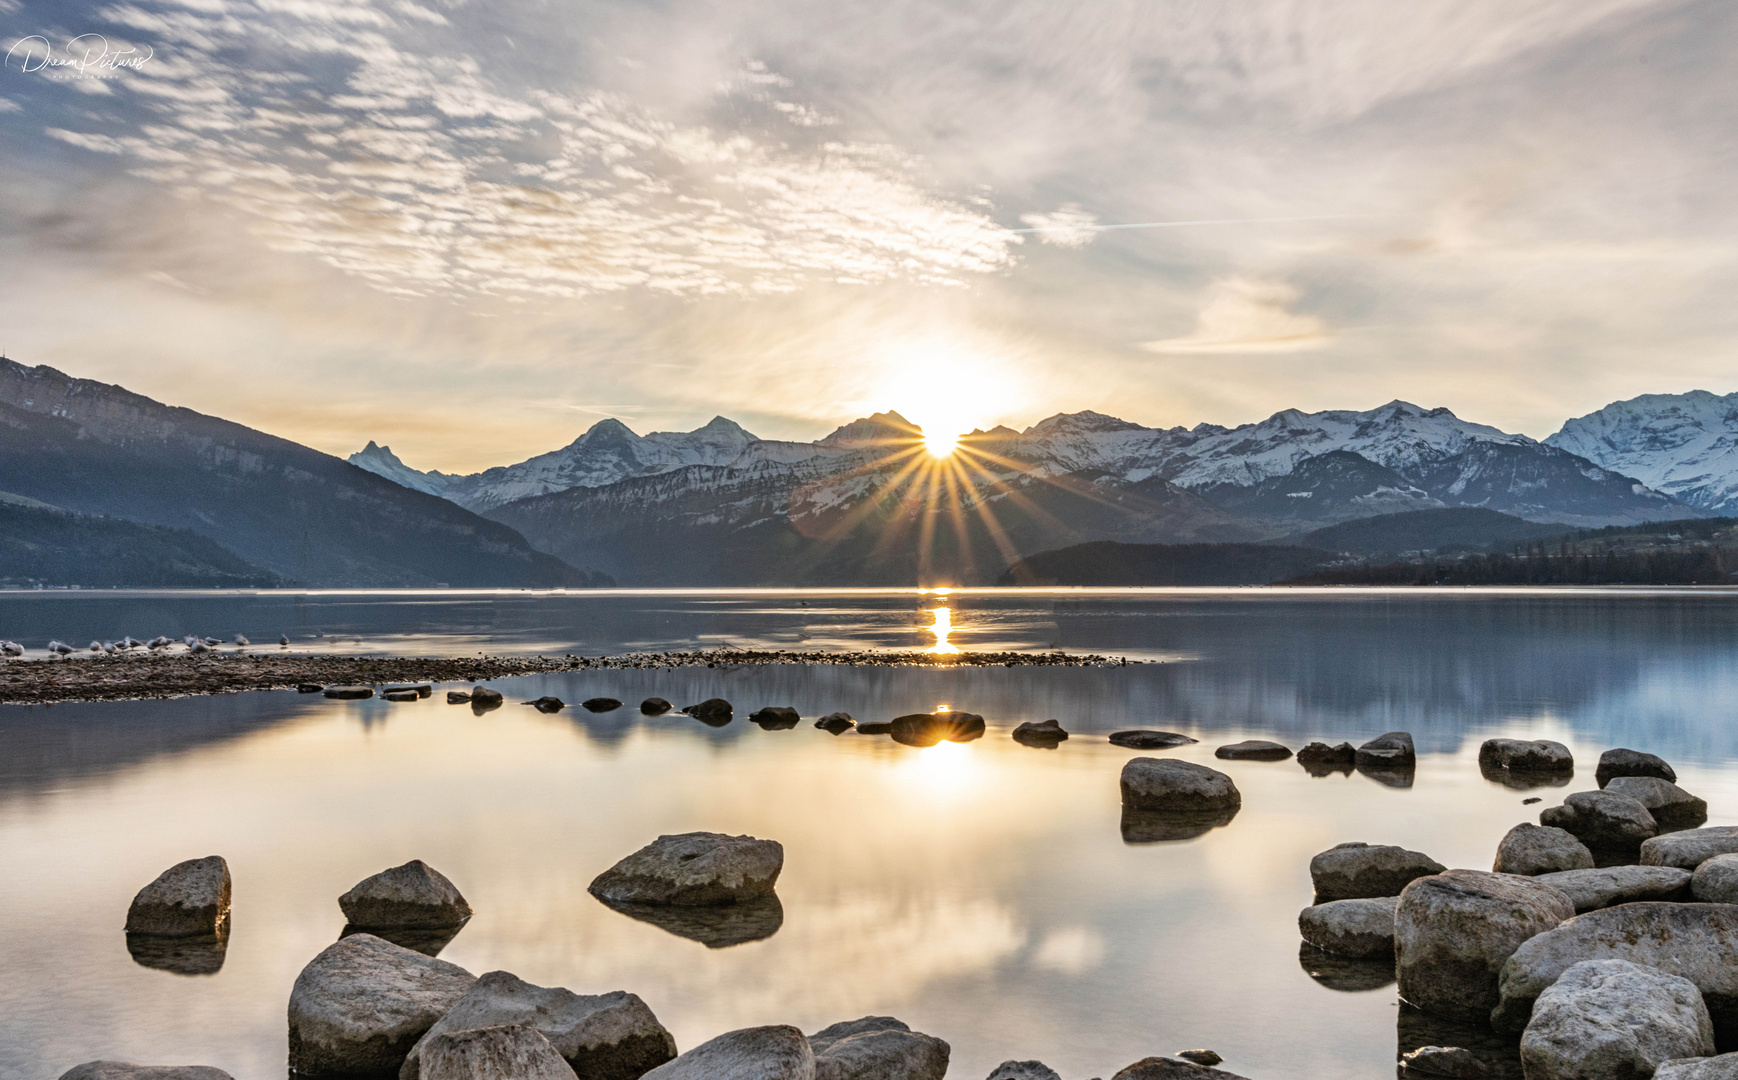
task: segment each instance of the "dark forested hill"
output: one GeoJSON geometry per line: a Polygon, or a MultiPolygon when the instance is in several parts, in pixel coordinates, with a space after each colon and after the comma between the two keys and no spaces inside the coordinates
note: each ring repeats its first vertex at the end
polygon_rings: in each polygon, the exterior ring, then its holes
{"type": "Polygon", "coordinates": [[[1093,542],[1036,554],[1015,562],[997,583],[1003,585],[1132,586],[1224,586],[1265,584],[1306,573],[1327,563],[1333,556],[1324,550],[1291,546],[1238,543],[1166,545],[1093,542]]]}
{"type": "Polygon", "coordinates": [[[0,498],[0,585],[78,585],[90,587],[269,587],[283,583],[277,575],[242,559],[215,542],[188,530],[176,530],[28,505],[0,498]]]}

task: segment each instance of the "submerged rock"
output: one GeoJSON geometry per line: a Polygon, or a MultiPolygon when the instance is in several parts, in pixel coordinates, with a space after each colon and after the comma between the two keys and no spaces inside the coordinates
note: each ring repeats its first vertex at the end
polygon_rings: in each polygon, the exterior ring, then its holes
{"type": "Polygon", "coordinates": [[[1533,878],[1457,869],[1415,880],[1400,893],[1395,922],[1396,969],[1401,997],[1422,1009],[1468,1020],[1482,1020],[1499,1001],[1499,971],[1521,944],[1575,916],[1573,905],[1564,893],[1533,878]]]}
{"type": "Polygon", "coordinates": [[[406,684],[389,686],[381,689],[381,694],[400,694],[409,692],[420,698],[427,698],[432,696],[433,690],[432,684],[424,683],[406,684]]]}
{"type": "Polygon", "coordinates": [[[1572,834],[1560,828],[1523,823],[1514,827],[1500,842],[1493,868],[1494,872],[1527,876],[1594,868],[1595,861],[1591,850],[1572,834]]]}
{"type": "Polygon", "coordinates": [[[1596,770],[1596,782],[1601,789],[1605,788],[1612,779],[1624,776],[1656,777],[1674,783],[1677,778],[1675,771],[1668,763],[1655,755],[1628,749],[1619,748],[1606,751],[1601,755],[1596,770]]]}
{"type": "Polygon", "coordinates": [[[1654,1075],[1654,1080],[1738,1080],[1738,1053],[1727,1053],[1716,1056],[1673,1059],[1661,1063],[1654,1075]]]}
{"type": "Polygon", "coordinates": [[[1401,1075],[1411,1080],[1427,1076],[1461,1076],[1482,1078],[1486,1080],[1524,1080],[1519,1051],[1519,1032],[1500,1032],[1492,1029],[1487,1020],[1466,1021],[1426,1012],[1402,1000],[1397,1011],[1396,1030],[1397,1054],[1404,1070],[1401,1075]],[[1432,1048],[1441,1053],[1421,1053],[1432,1048]]]}
{"type": "Polygon", "coordinates": [[[1058,1074],[1040,1061],[1032,1060],[1020,1061],[1010,1060],[1002,1063],[992,1070],[986,1080],[1063,1080],[1058,1074]]]}
{"type": "Polygon", "coordinates": [[[130,905],[125,926],[127,933],[168,937],[217,937],[229,919],[232,885],[226,861],[217,855],[187,861],[172,866],[138,892],[130,905]]]}
{"type": "Polygon", "coordinates": [[[796,727],[801,718],[796,709],[787,707],[764,707],[748,715],[748,720],[767,730],[787,730],[796,727]]]}
{"type": "Polygon", "coordinates": [[[1208,767],[1172,759],[1134,758],[1124,765],[1120,778],[1123,807],[1137,810],[1202,814],[1216,814],[1241,808],[1241,794],[1229,776],[1208,767]]]}
{"type": "Polygon", "coordinates": [[[323,696],[329,699],[348,700],[355,700],[372,698],[375,692],[373,688],[365,686],[328,686],[323,689],[323,696]]]}
{"type": "Polygon", "coordinates": [[[1116,1073],[1111,1080],[1247,1080],[1243,1077],[1223,1070],[1169,1058],[1149,1057],[1130,1065],[1116,1073]]]}
{"type": "Polygon", "coordinates": [[[1383,988],[1395,983],[1395,970],[1392,952],[1374,957],[1354,957],[1331,953],[1304,942],[1299,947],[1299,967],[1313,980],[1327,989],[1342,992],[1359,993],[1383,988]]]}
{"type": "Polygon", "coordinates": [[[733,718],[733,709],[730,702],[721,698],[710,698],[696,704],[685,707],[680,711],[709,726],[720,727],[729,724],[733,718]]]}
{"type": "Polygon", "coordinates": [[[472,699],[472,694],[468,691],[456,690],[449,690],[446,694],[446,702],[449,704],[460,704],[469,703],[472,699]]]}
{"type": "Polygon", "coordinates": [[[1605,787],[1606,791],[1635,799],[1647,808],[1656,821],[1661,832],[1693,829],[1705,824],[1708,815],[1706,801],[1690,794],[1672,782],[1656,777],[1622,776],[1611,779],[1605,787]]]}
{"type": "Polygon", "coordinates": [[[622,702],[613,698],[601,696],[587,699],[581,703],[583,708],[590,712],[597,713],[613,711],[622,707],[622,702]]]}
{"type": "Polygon", "coordinates": [[[144,1066],[125,1062],[98,1060],[77,1065],[60,1076],[59,1080],[233,1080],[230,1074],[218,1068],[207,1066],[144,1066]]]}
{"type": "Polygon", "coordinates": [[[1691,890],[1695,900],[1706,903],[1716,903],[1729,904],[1738,903],[1738,854],[1722,854],[1704,861],[1695,868],[1691,882],[1691,890]]]}
{"type": "Polygon", "coordinates": [[[699,832],[664,836],[622,860],[594,880],[588,890],[594,895],[609,902],[664,904],[684,906],[726,906],[772,894],[783,865],[783,848],[778,842],[750,837],[699,832]]]}
{"type": "Polygon", "coordinates": [[[1492,1075],[1492,1068],[1467,1048],[1428,1045],[1402,1055],[1399,1063],[1407,1076],[1427,1076],[1453,1078],[1483,1078],[1492,1075]]]}
{"type": "Polygon", "coordinates": [[[566,707],[566,703],[560,698],[552,696],[543,696],[524,703],[543,713],[556,713],[566,707]]]}
{"type": "Polygon", "coordinates": [[[438,929],[462,926],[471,916],[472,909],[451,881],[418,858],[381,872],[363,880],[339,898],[339,904],[349,923],[360,928],[403,928],[438,929]]]}
{"type": "Polygon", "coordinates": [[[420,1037],[464,996],[476,979],[462,968],[395,945],[369,934],[357,934],[334,943],[312,959],[297,977],[289,1000],[289,1066],[296,1072],[313,1076],[351,1075],[397,1071],[420,1037]]]}
{"type": "Polygon", "coordinates": [[[1398,731],[1386,733],[1361,745],[1356,752],[1356,765],[1377,768],[1411,769],[1416,765],[1416,753],[1412,737],[1409,732],[1398,731]]]}
{"type": "Polygon", "coordinates": [[[841,711],[837,711],[828,714],[817,720],[814,726],[819,729],[827,731],[831,734],[838,735],[855,727],[855,721],[849,714],[841,711]]]}
{"type": "Polygon", "coordinates": [[[736,1030],[717,1037],[644,1074],[643,1080],[816,1080],[815,1057],[808,1041],[797,1028],[783,1025],[736,1030]]]}
{"type": "Polygon", "coordinates": [[[1186,811],[1143,810],[1124,806],[1120,817],[1120,831],[1125,844],[1140,844],[1189,840],[1204,835],[1213,829],[1228,825],[1238,814],[1238,806],[1220,810],[1186,811]]]}
{"type": "Polygon", "coordinates": [[[1307,744],[1296,752],[1296,760],[1313,776],[1325,776],[1335,772],[1349,773],[1355,767],[1356,749],[1348,742],[1331,745],[1318,741],[1307,744]]]}
{"type": "Polygon", "coordinates": [[[1695,985],[1686,979],[1620,959],[1589,960],[1573,965],[1539,995],[1521,1042],[1521,1055],[1528,1080],[1577,1080],[1650,1076],[1661,1062],[1674,1058],[1712,1054],[1715,1048],[1710,1016],[1695,985]]]}
{"type": "Polygon", "coordinates": [[[835,1024],[808,1038],[815,1057],[815,1080],[944,1080],[951,1051],[949,1044],[941,1039],[912,1031],[902,1022],[890,1017],[866,1017],[859,1020],[835,1024]]]}
{"type": "Polygon", "coordinates": [[[129,955],[138,966],[190,977],[217,974],[224,966],[231,927],[226,919],[216,934],[192,936],[165,936],[135,933],[125,934],[129,955]]]}
{"type": "Polygon", "coordinates": [[[1536,879],[1560,889],[1569,896],[1578,913],[1638,901],[1673,901],[1685,899],[1691,882],[1690,872],[1678,868],[1630,865],[1593,869],[1579,869],[1538,875],[1536,879]]]}
{"type": "Polygon", "coordinates": [[[412,702],[419,699],[419,695],[411,689],[385,691],[380,695],[384,700],[392,702],[412,702]]]}
{"type": "Polygon", "coordinates": [[[640,704],[640,710],[643,715],[661,715],[670,711],[673,706],[667,700],[657,697],[649,697],[640,704]]]}
{"type": "Polygon", "coordinates": [[[1563,743],[1547,740],[1490,739],[1481,745],[1478,760],[1482,768],[1500,768],[1515,772],[1550,772],[1569,771],[1573,769],[1573,755],[1563,743]]]}
{"type": "Polygon", "coordinates": [[[503,706],[504,698],[500,692],[488,687],[476,686],[471,690],[470,701],[473,712],[479,714],[503,706]]]}
{"type": "Polygon", "coordinates": [[[399,1072],[399,1080],[418,1080],[423,1055],[432,1040],[444,1034],[503,1025],[521,1025],[539,1032],[574,1073],[589,1080],[633,1080],[646,1071],[676,1057],[675,1040],[640,998],[622,990],[600,995],[577,995],[563,988],[547,988],[530,984],[506,971],[486,972],[427,1032],[411,1050],[399,1072]]]}
{"type": "Polygon", "coordinates": [[[599,896],[600,902],[620,914],[714,949],[726,948],[771,937],[782,928],[783,906],[775,893],[723,907],[680,906],[649,903],[617,902],[599,896]]]}
{"type": "Polygon", "coordinates": [[[300,694],[306,694],[323,693],[325,688],[323,684],[317,683],[299,683],[296,691],[300,694]]]}
{"type": "Polygon", "coordinates": [[[502,1025],[445,1032],[423,1042],[423,1062],[419,1075],[427,1080],[569,1080],[575,1073],[538,1030],[526,1026],[502,1025]]]}
{"type": "Polygon", "coordinates": [[[1665,865],[1694,870],[1703,862],[1718,855],[1738,852],[1738,826],[1720,826],[1673,832],[1644,841],[1640,849],[1640,862],[1644,865],[1665,865]]]}
{"type": "Polygon", "coordinates": [[[1184,745],[1195,744],[1198,740],[1176,733],[1145,729],[1132,729],[1112,733],[1107,739],[1111,744],[1128,748],[1146,750],[1171,748],[1184,745]]]}
{"type": "Polygon", "coordinates": [[[1017,726],[1012,733],[1013,740],[1024,745],[1045,748],[1053,748],[1059,743],[1068,739],[1069,733],[1063,729],[1057,720],[1051,719],[1039,723],[1025,722],[1017,726]]]}
{"type": "Polygon", "coordinates": [[[1425,854],[1390,845],[1372,845],[1361,842],[1347,842],[1313,856],[1309,866],[1317,904],[1337,900],[1398,896],[1405,886],[1417,878],[1442,873],[1446,868],[1425,854]]]}
{"type": "Polygon", "coordinates": [[[857,730],[859,734],[874,735],[891,734],[893,725],[890,721],[872,721],[858,723],[857,730]]]}
{"type": "Polygon", "coordinates": [[[1308,943],[1327,952],[1356,957],[1380,956],[1392,953],[1394,945],[1394,919],[1398,896],[1381,898],[1366,898],[1331,901],[1304,909],[1298,919],[1301,936],[1308,943]]]}
{"type": "Polygon", "coordinates": [[[985,729],[984,718],[977,714],[955,711],[943,711],[929,714],[908,714],[894,719],[889,733],[894,740],[903,744],[921,747],[933,746],[944,740],[959,743],[973,741],[983,736],[985,729]]]}
{"type": "Polygon", "coordinates": [[[1246,740],[1241,742],[1219,747],[1215,752],[1215,758],[1230,760],[1278,761],[1289,759],[1293,755],[1290,749],[1279,743],[1263,740],[1246,740]]]}
{"type": "Polygon", "coordinates": [[[1591,849],[1638,850],[1643,841],[1658,833],[1657,823],[1645,806],[1633,798],[1606,791],[1584,791],[1571,794],[1562,805],[1545,809],[1540,815],[1541,825],[1559,828],[1573,834],[1591,849]]]}

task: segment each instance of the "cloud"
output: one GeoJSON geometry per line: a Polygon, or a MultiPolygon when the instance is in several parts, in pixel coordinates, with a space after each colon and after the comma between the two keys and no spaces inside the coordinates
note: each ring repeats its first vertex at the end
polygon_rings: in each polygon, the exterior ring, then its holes
{"type": "Polygon", "coordinates": [[[1026,213],[1019,219],[1034,232],[1040,242],[1072,249],[1082,248],[1091,243],[1098,233],[1089,227],[1097,224],[1098,218],[1075,203],[1067,203],[1052,213],[1026,213]]]}
{"type": "Polygon", "coordinates": [[[1235,276],[1215,281],[1202,306],[1195,331],[1186,336],[1142,343],[1141,348],[1158,353],[1223,353],[1296,352],[1318,348],[1331,339],[1325,323],[1315,316],[1295,313],[1289,310],[1299,297],[1299,290],[1282,281],[1235,276]]]}

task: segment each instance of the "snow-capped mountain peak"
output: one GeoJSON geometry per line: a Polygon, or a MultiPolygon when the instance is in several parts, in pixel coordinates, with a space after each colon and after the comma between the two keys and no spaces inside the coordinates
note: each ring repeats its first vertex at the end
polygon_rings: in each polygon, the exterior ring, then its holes
{"type": "Polygon", "coordinates": [[[1544,442],[1626,475],[1702,509],[1730,513],[1738,510],[1738,393],[1722,396],[1700,390],[1679,394],[1649,394],[1614,403],[1592,413],[1568,421],[1544,442]]]}
{"type": "Polygon", "coordinates": [[[378,445],[371,439],[364,449],[350,456],[348,462],[408,488],[433,495],[443,495],[451,478],[437,471],[421,472],[406,465],[387,447],[378,445]]]}

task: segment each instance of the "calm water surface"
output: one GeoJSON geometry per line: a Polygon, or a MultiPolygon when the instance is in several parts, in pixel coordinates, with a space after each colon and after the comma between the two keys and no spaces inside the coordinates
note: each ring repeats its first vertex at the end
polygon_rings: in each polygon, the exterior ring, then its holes
{"type": "Polygon", "coordinates": [[[1230,590],[1197,592],[380,594],[0,593],[0,635],[26,644],[193,632],[273,641],[287,631],[299,650],[401,653],[601,652],[725,645],[817,648],[932,647],[936,607],[948,606],[957,646],[1109,652],[1147,662],[1109,669],[690,668],[498,680],[510,703],[538,696],[733,700],[739,719],[724,729],[633,712],[541,714],[516,704],[480,716],[441,701],[339,703],[284,693],[0,710],[0,1078],[49,1078],[89,1058],[219,1065],[240,1079],[284,1075],[286,997],[299,969],[342,929],[336,897],[371,872],[421,857],[454,879],[478,913],[440,955],[477,973],[503,967],[539,984],[639,993],[687,1048],[734,1026],[792,1022],[808,1030],[869,1013],[892,1014],[954,1045],[952,1077],[978,1079],[1004,1058],[1041,1058],[1071,1080],[1105,1077],[1141,1056],[1207,1045],[1254,1078],[1393,1077],[1399,1008],[1392,983],[1365,970],[1313,974],[1300,964],[1295,913],[1309,902],[1308,857],[1342,840],[1403,843],[1453,866],[1488,868],[1501,833],[1569,791],[1590,787],[1597,753],[1616,744],[1661,753],[1711,806],[1710,824],[1738,824],[1738,595],[1708,591],[1479,593],[1230,590]],[[700,829],[771,837],[784,843],[783,922],[772,936],[719,948],[610,911],[585,893],[593,876],[660,833],[700,829]],[[1105,733],[1133,725],[1186,731],[1203,742],[1167,754],[1222,767],[1244,791],[1244,809],[1230,825],[1185,842],[1125,843],[1116,774],[1133,753],[1107,744],[1105,733]],[[132,893],[174,861],[215,853],[228,858],[236,882],[232,938],[217,974],[187,976],[134,963],[120,930],[132,893]],[[1244,738],[1360,740],[1397,727],[1416,734],[1421,761],[1410,788],[1356,774],[1313,778],[1294,763],[1214,762],[1216,745],[1244,738]],[[871,736],[827,736],[809,722],[835,708],[879,720],[945,703],[987,716],[986,739],[919,750],[871,736]],[[1561,739],[1582,765],[1570,786],[1525,793],[1482,778],[1477,744],[1494,734],[1561,739]],[[1006,737],[1018,722],[1055,718],[1076,735],[1054,752],[1023,748],[1006,737]],[[763,731],[740,718],[761,705],[793,705],[810,719],[792,731],[763,731]]]}

